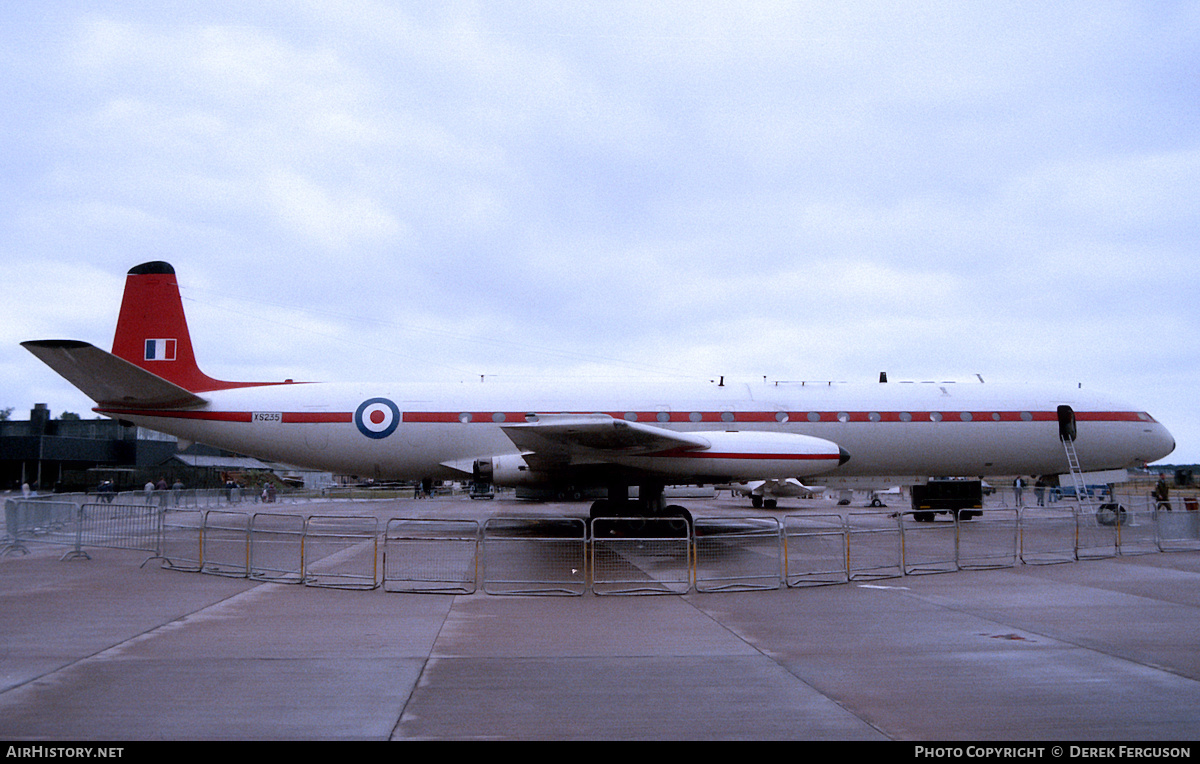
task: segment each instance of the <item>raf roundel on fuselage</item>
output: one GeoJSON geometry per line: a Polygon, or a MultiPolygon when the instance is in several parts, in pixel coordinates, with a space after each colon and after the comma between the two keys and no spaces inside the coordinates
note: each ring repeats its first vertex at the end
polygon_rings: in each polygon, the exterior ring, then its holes
{"type": "Polygon", "coordinates": [[[388,437],[397,429],[401,418],[399,410],[395,403],[385,398],[372,398],[362,403],[355,412],[354,421],[360,432],[368,438],[381,439],[388,437]]]}

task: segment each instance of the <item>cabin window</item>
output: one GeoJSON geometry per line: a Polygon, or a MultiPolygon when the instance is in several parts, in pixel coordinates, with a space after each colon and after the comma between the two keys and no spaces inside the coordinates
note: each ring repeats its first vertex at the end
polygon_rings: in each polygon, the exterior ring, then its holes
{"type": "Polygon", "coordinates": [[[780,423],[784,423],[788,421],[789,417],[787,413],[783,412],[777,412],[775,415],[775,420],[780,423]]]}
{"type": "Polygon", "coordinates": [[[942,413],[938,412],[931,412],[929,416],[930,416],[930,420],[934,422],[938,422],[942,421],[943,417],[942,413]]]}
{"type": "Polygon", "coordinates": [[[838,412],[837,417],[838,421],[844,423],[848,422],[850,420],[850,416],[848,412],[838,412]]]}
{"type": "Polygon", "coordinates": [[[492,416],[492,421],[497,423],[504,422],[506,418],[504,412],[495,412],[492,416]]]}
{"type": "Polygon", "coordinates": [[[997,412],[993,412],[991,415],[992,420],[997,422],[1001,421],[1001,414],[997,412]]]}
{"type": "Polygon", "coordinates": [[[659,411],[656,416],[658,422],[664,423],[670,421],[670,413],[665,411],[659,411]]]}
{"type": "Polygon", "coordinates": [[[1021,412],[1020,417],[1022,420],[1028,422],[1033,420],[1033,415],[1029,412],[1021,412]]]}
{"type": "Polygon", "coordinates": [[[727,422],[733,422],[735,417],[733,413],[726,411],[727,412],[722,412],[721,417],[722,421],[727,422]]]}
{"type": "Polygon", "coordinates": [[[965,422],[972,421],[973,417],[970,412],[960,412],[960,419],[965,422]]]}
{"type": "Polygon", "coordinates": [[[901,412],[899,415],[899,419],[904,422],[911,422],[914,416],[909,412],[901,412]]]}
{"type": "Polygon", "coordinates": [[[701,422],[703,418],[701,413],[697,412],[693,412],[689,414],[689,420],[692,422],[701,422]]]}
{"type": "Polygon", "coordinates": [[[638,417],[637,412],[626,412],[624,415],[624,419],[627,421],[637,421],[638,417]]]}
{"type": "Polygon", "coordinates": [[[458,418],[461,423],[467,423],[471,422],[472,418],[471,414],[467,412],[464,412],[459,414],[458,418]]]}
{"type": "Polygon", "coordinates": [[[880,413],[876,412],[872,412],[868,414],[868,419],[873,422],[879,422],[882,418],[880,413]]]}
{"type": "Polygon", "coordinates": [[[807,415],[807,419],[811,422],[816,422],[820,421],[821,415],[817,412],[809,412],[807,415]]]}

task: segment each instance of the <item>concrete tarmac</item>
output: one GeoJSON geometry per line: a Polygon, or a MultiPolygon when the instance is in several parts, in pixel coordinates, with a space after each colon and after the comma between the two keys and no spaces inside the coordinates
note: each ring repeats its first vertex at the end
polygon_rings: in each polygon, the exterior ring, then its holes
{"type": "MultiPolygon", "coordinates": [[[[146,553],[95,549],[91,560],[59,561],[63,548],[31,546],[31,555],[0,557],[0,740],[451,739],[754,739],[950,741],[1191,741],[1200,731],[1200,555],[1195,552],[1142,554],[1059,564],[902,577],[800,589],[648,596],[551,596],[437,595],[327,589],[142,567],[146,553]]],[[[534,506],[434,499],[372,506],[380,516],[527,514],[534,506]]],[[[696,512],[763,514],[726,499],[684,502],[696,512]]],[[[581,512],[582,505],[536,505],[537,513],[581,512]]],[[[323,515],[328,507],[299,505],[288,510],[323,515]]]]}

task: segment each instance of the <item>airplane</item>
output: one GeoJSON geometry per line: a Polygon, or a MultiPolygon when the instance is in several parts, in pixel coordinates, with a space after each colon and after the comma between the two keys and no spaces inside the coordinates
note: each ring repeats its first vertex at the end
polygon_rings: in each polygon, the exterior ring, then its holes
{"type": "Polygon", "coordinates": [[[840,478],[830,481],[835,485],[809,486],[794,478],[759,480],[722,485],[716,488],[730,490],[731,495],[749,497],[753,508],[777,509],[779,498],[789,497],[808,498],[819,498],[829,492],[838,493],[838,505],[850,505],[856,489],[867,493],[866,503],[872,507],[886,507],[884,500],[888,498],[902,498],[903,492],[900,486],[869,478],[840,478]]]}
{"type": "Polygon", "coordinates": [[[761,508],[776,509],[780,497],[808,497],[823,494],[825,486],[809,486],[795,478],[783,478],[785,479],[753,480],[726,485],[732,494],[749,497],[754,508],[761,508]]]}
{"type": "Polygon", "coordinates": [[[1176,445],[1169,431],[1144,410],[1087,390],[991,384],[913,383],[759,383],[693,382],[594,386],[546,381],[527,386],[490,381],[469,384],[238,382],[213,379],[198,367],[173,266],[156,260],[129,270],[111,353],[81,340],[31,340],[21,344],[96,402],[95,412],[191,441],[275,461],[379,480],[473,480],[501,486],[545,487],[568,493],[587,487],[604,489],[608,498],[592,504],[591,516],[643,515],[691,518],[686,508],[663,505],[664,485],[820,478],[832,482],[868,478],[874,483],[915,486],[929,477],[1067,473],[1069,465],[1060,436],[1070,429],[1082,470],[1122,469],[1164,458],[1176,445]]]}

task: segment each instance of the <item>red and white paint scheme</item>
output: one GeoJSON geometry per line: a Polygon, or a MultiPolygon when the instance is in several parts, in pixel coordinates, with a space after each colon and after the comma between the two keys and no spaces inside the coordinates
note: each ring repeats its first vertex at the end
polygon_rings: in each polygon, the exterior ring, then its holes
{"type": "Polygon", "coordinates": [[[485,477],[500,485],[607,486],[615,499],[633,484],[660,496],[663,484],[696,484],[822,476],[822,483],[863,477],[890,484],[923,482],[929,477],[1067,473],[1068,463],[1059,435],[1064,410],[1077,426],[1076,451],[1084,471],[1119,469],[1161,459],[1174,449],[1173,438],[1163,425],[1138,408],[1087,391],[975,383],[685,384],[603,387],[549,382],[521,389],[492,381],[451,385],[227,382],[208,377],[197,366],[173,267],[153,261],[130,270],[111,354],[84,342],[65,340],[30,341],[22,344],[94,400],[99,413],[194,441],[262,458],[362,477],[416,480],[485,477]]]}

